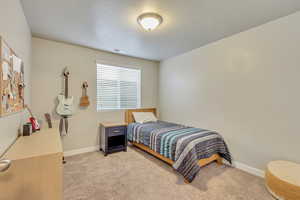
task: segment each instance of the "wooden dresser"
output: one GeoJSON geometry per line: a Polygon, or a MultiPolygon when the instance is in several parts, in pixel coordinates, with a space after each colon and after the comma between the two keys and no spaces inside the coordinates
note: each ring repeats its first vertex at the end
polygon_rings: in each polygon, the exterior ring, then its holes
{"type": "Polygon", "coordinates": [[[2,158],[3,159],[8,159],[12,161],[10,168],[4,172],[0,172],[0,200],[63,200],[63,167],[62,163],[63,151],[58,129],[46,129],[48,130],[43,130],[31,136],[17,138],[17,140],[2,158]]]}

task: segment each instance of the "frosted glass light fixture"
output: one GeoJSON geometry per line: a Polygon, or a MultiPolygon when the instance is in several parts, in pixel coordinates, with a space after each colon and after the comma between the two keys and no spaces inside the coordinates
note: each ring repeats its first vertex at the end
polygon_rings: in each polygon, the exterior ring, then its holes
{"type": "Polygon", "coordinates": [[[141,27],[147,31],[151,31],[155,29],[161,24],[163,20],[161,16],[155,13],[144,13],[140,15],[137,20],[141,27]]]}

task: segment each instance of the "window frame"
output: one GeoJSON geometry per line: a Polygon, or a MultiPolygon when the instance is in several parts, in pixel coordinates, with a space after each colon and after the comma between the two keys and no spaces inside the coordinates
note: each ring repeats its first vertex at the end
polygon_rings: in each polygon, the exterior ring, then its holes
{"type": "MultiPolygon", "coordinates": [[[[129,109],[138,109],[142,107],[142,70],[140,67],[132,66],[128,67],[127,65],[117,64],[116,64],[109,62],[96,60],[96,111],[99,112],[119,111],[123,111],[129,109]],[[136,108],[114,108],[102,109],[98,109],[98,83],[97,85],[98,79],[98,66],[102,67],[100,66],[103,65],[110,66],[112,67],[123,68],[131,70],[135,70],[139,71],[139,80],[138,88],[137,92],[138,104],[136,108]]],[[[120,104],[120,101],[119,102],[120,104]]]]}

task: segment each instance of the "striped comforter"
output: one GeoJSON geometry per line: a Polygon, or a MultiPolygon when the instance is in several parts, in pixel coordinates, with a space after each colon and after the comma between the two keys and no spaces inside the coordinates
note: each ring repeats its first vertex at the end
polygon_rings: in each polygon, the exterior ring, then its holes
{"type": "Polygon", "coordinates": [[[213,131],[197,128],[189,127],[167,122],[159,121],[157,122],[151,122],[142,124],[138,123],[132,123],[128,125],[128,139],[131,141],[143,144],[162,155],[174,161],[173,168],[185,177],[184,178],[190,182],[195,178],[200,169],[198,163],[199,159],[207,158],[217,153],[231,163],[231,156],[226,144],[221,135],[213,131]]]}

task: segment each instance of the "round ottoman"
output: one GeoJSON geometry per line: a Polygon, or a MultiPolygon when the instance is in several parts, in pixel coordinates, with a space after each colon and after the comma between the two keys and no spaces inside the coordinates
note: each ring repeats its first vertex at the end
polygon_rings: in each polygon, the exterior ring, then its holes
{"type": "Polygon", "coordinates": [[[266,186],[270,193],[276,198],[282,200],[300,200],[300,165],[292,162],[286,161],[273,161],[269,163],[267,167],[265,176],[266,186]]]}

